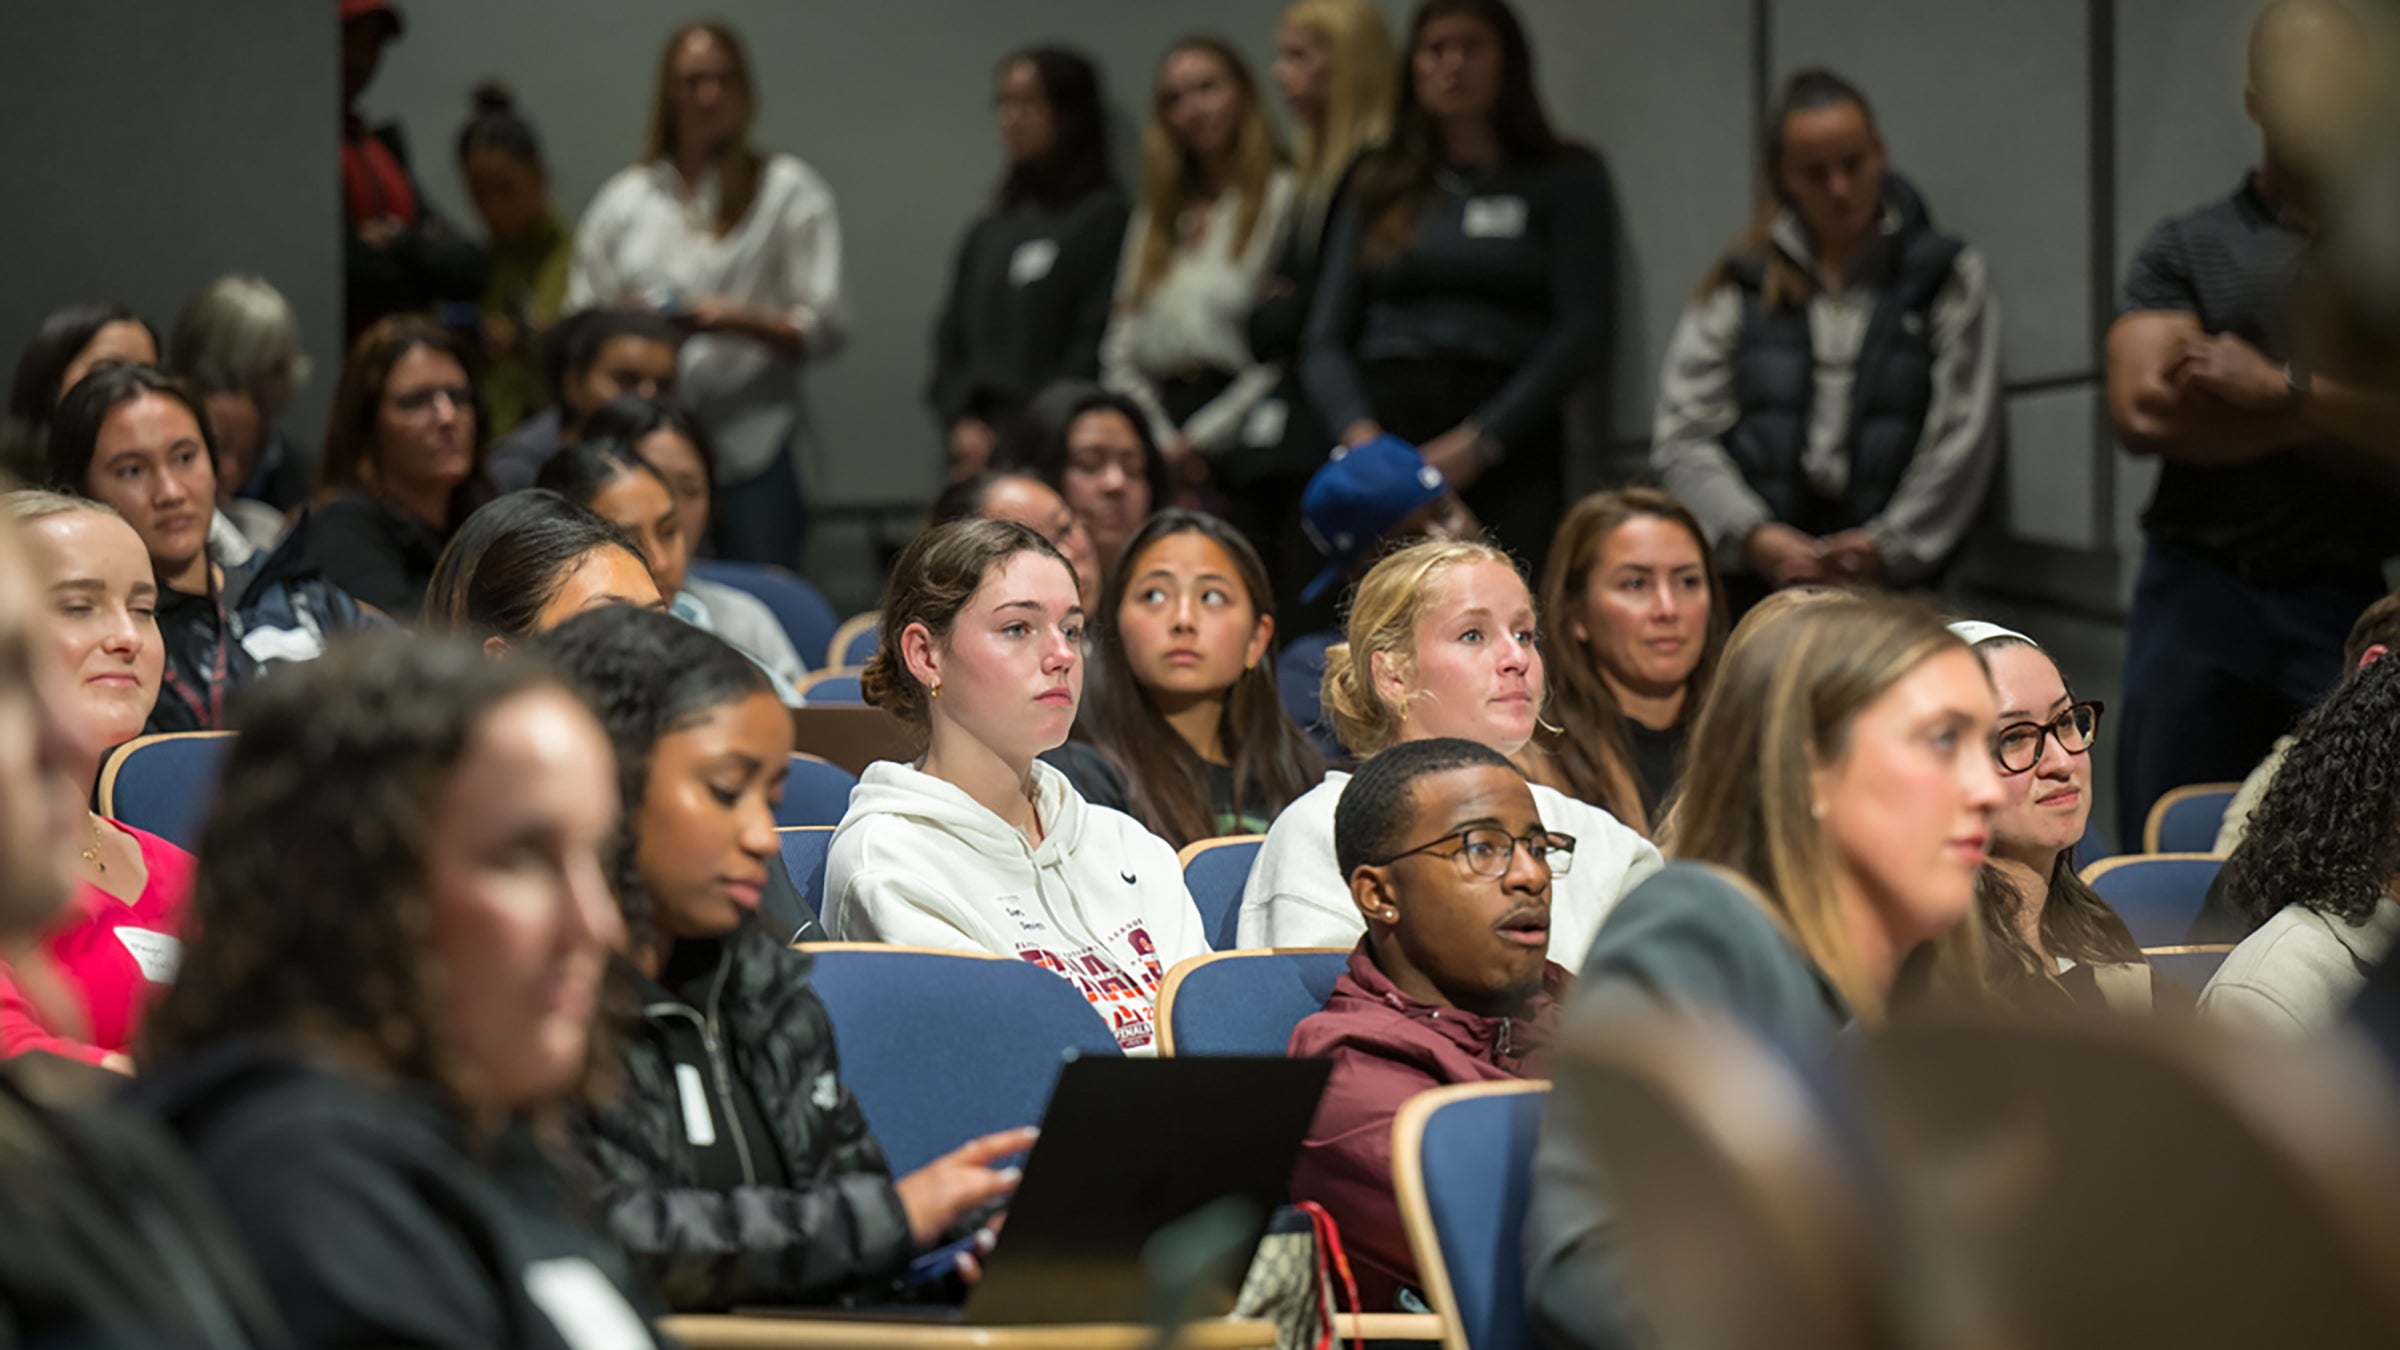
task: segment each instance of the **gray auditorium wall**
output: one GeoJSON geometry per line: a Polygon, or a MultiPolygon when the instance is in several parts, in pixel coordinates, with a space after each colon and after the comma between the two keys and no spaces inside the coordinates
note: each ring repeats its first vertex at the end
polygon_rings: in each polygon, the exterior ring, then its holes
{"type": "Polygon", "coordinates": [[[1129,169],[1154,61],[1175,38],[1200,27],[1232,37],[1266,79],[1279,0],[1221,0],[1208,6],[1103,0],[887,0],[872,5],[822,0],[732,0],[706,5],[637,0],[534,0],[497,6],[478,0],[403,0],[411,26],[366,99],[373,114],[405,124],[429,195],[452,217],[473,222],[450,154],[474,84],[488,76],[504,77],[539,130],[552,163],[554,199],[571,218],[606,177],[633,160],[641,145],[663,39],[680,21],[705,14],[727,18],[747,41],[759,86],[758,143],[799,155],[825,175],[838,201],[854,330],[848,349],[811,375],[810,394],[828,464],[822,486],[829,500],[923,500],[938,483],[939,441],[922,401],[931,331],[958,236],[990,192],[1000,161],[988,114],[992,70],[1004,53],[1035,40],[1066,40],[1090,52],[1104,68],[1121,166],[1129,169]]]}
{"type": "Polygon", "coordinates": [[[0,359],[13,367],[19,344],[51,309],[70,302],[111,298],[131,304],[164,334],[183,300],[222,272],[253,271],[267,276],[292,299],[317,376],[302,391],[290,422],[312,445],[321,432],[338,356],[340,279],[337,179],[338,102],[337,26],[328,0],[253,0],[224,4],[169,0],[8,0],[0,9],[0,181],[8,184],[0,220],[0,359]]]}
{"type": "MultiPolygon", "coordinates": [[[[2246,0],[1675,0],[1521,0],[1556,120],[1606,153],[1620,194],[1622,297],[1608,423],[1590,448],[1590,476],[1640,460],[1660,351],[1697,277],[1749,211],[1755,119],[1763,86],[1802,64],[1825,61],[1855,76],[1878,101],[1896,164],[1925,187],[1940,220],[1986,250],[2002,302],[2010,461],[1980,575],[2104,611],[2118,605],[2150,468],[2114,452],[2097,411],[2098,330],[2124,263],[2156,217],[2228,190],[2256,148],[2238,101],[2246,0]]],[[[825,173],[841,202],[858,336],[812,383],[833,465],[825,486],[831,501],[913,500],[933,485],[936,446],[921,404],[927,336],[955,240],[993,178],[987,78],[1000,54],[1028,40],[1059,37],[1093,51],[1108,73],[1122,159],[1129,159],[1154,59],[1176,35],[1199,26],[1229,35],[1265,70],[1278,0],[1227,0],[1204,8],[1145,0],[883,0],[735,0],[709,7],[651,0],[403,0],[411,26],[366,102],[371,114],[403,123],[433,203],[471,224],[449,150],[473,84],[495,74],[513,84],[551,149],[557,200],[570,216],[638,147],[660,39],[679,20],[719,12],[749,35],[764,86],[761,141],[802,154],[825,173]]],[[[251,0],[241,5],[15,0],[0,15],[0,139],[17,209],[0,214],[0,332],[23,332],[46,307],[76,294],[120,293],[164,323],[178,298],[217,270],[264,269],[295,296],[321,368],[329,372],[339,250],[320,226],[332,197],[333,29],[321,0],[251,0]]],[[[1378,0],[1397,25],[1407,4],[1378,0]]]]}
{"type": "MultiPolygon", "coordinates": [[[[1522,0],[1556,120],[1606,153],[1621,197],[1623,297],[1607,426],[1587,448],[1590,478],[1640,462],[1659,353],[1699,274],[1748,214],[1759,87],[1804,64],[1828,63],[1857,78],[1878,102],[1896,165],[1919,179],[1942,222],[1985,249],[2002,303],[2008,465],[1981,574],[2041,590],[2111,589],[2149,478],[2108,443],[2098,405],[2099,329],[2121,265],[2153,218],[2227,189],[2254,148],[2239,107],[2241,35],[2253,6],[2228,0],[1937,0],[1522,0]]],[[[953,243],[993,173],[985,81],[995,58],[1033,37],[1066,37],[1103,61],[1122,132],[1138,124],[1152,61],[1173,36],[1197,25],[1229,35],[1263,66],[1278,0],[1236,0],[1207,7],[1059,0],[1013,3],[736,0],[717,7],[751,38],[766,86],[761,139],[803,155],[825,172],[842,201],[858,335],[850,351],[814,377],[836,499],[908,498],[925,492],[935,471],[932,437],[919,405],[927,335],[953,243]]],[[[464,214],[445,148],[478,77],[505,74],[546,132],[561,203],[575,208],[637,145],[659,37],[691,9],[644,0],[542,0],[496,7],[471,0],[413,0],[409,42],[395,49],[369,106],[409,126],[434,200],[464,214]]],[[[2121,603],[2121,593],[2061,596],[2101,611],[2121,603]]]]}

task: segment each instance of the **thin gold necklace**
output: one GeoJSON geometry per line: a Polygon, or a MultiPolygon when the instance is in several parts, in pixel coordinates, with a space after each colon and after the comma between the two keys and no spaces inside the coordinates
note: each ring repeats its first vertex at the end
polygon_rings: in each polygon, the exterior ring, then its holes
{"type": "Polygon", "coordinates": [[[83,858],[95,868],[99,874],[105,875],[107,870],[105,862],[98,855],[103,843],[98,822],[87,817],[92,839],[92,846],[81,851],[83,858]]]}

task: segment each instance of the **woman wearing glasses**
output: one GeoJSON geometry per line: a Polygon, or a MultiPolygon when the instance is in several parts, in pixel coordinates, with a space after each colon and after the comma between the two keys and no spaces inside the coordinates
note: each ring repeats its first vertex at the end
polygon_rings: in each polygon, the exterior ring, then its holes
{"type": "MultiPolygon", "coordinates": [[[[1852,1028],[1883,1026],[1905,962],[1969,914],[2003,792],[1987,746],[1998,708],[1990,681],[1965,642],[1920,606],[1887,597],[1842,597],[1759,609],[1734,632],[1692,737],[1687,777],[1663,830],[1673,862],[1625,898],[1584,961],[1563,1034],[1693,1015],[1727,1018],[1803,1065],[1822,1065],[1852,1028]]],[[[1639,1311],[1629,1304],[1608,1169],[1591,1124],[1602,1107],[1591,1079],[1571,1057],[1558,1063],[1535,1160],[1526,1235],[1529,1310],[1543,1344],[1568,1350],[1638,1345],[1639,1311]]]]}
{"type": "Polygon", "coordinates": [[[397,316],[379,321],[359,336],[344,366],[325,443],[319,498],[304,560],[354,598],[402,622],[416,621],[437,562],[459,524],[494,494],[484,470],[485,447],[477,388],[470,377],[470,354],[452,332],[422,317],[397,316]]]}
{"type": "Polygon", "coordinates": [[[2092,750],[2103,705],[2075,699],[2054,661],[2031,638],[1996,625],[1969,620],[1950,627],[1972,646],[1990,676],[1999,710],[1991,746],[2003,796],[1992,818],[1988,860],[1977,881],[1977,906],[1983,926],[1984,970],[1991,992],[2005,1002],[2034,1005],[2063,999],[2125,1012],[2147,1012],[2151,1005],[2152,977],[2136,941],[2120,917],[2080,879],[2072,854],[2091,813],[2092,750]]]}

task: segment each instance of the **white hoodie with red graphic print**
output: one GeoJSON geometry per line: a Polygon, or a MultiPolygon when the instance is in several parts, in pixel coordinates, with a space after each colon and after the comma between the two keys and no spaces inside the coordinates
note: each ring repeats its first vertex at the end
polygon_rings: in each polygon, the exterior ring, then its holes
{"type": "Polygon", "coordinates": [[[821,921],[832,938],[988,952],[1032,961],[1072,982],[1114,1030],[1127,1054],[1153,1054],[1155,999],[1166,972],[1178,961],[1211,951],[1172,846],[1121,812],[1087,803],[1057,770],[1035,762],[1035,807],[1045,838],[1036,849],[1013,827],[949,783],[902,764],[881,761],[868,767],[832,840],[826,868],[821,921]]]}

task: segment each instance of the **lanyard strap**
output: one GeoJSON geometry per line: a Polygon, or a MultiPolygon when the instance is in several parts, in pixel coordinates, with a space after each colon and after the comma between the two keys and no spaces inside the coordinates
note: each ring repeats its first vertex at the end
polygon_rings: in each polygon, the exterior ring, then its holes
{"type": "Polygon", "coordinates": [[[223,724],[225,694],[230,675],[230,635],[231,619],[218,589],[212,582],[210,600],[214,611],[216,639],[204,698],[196,691],[190,690],[177,671],[170,666],[164,673],[164,681],[176,697],[204,718],[203,729],[219,729],[223,724]]]}

